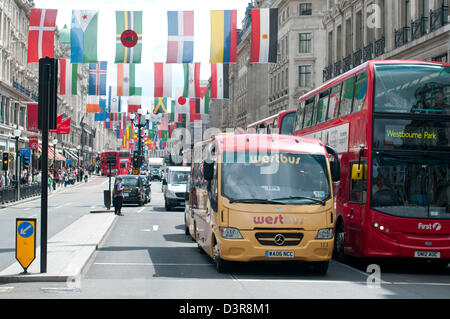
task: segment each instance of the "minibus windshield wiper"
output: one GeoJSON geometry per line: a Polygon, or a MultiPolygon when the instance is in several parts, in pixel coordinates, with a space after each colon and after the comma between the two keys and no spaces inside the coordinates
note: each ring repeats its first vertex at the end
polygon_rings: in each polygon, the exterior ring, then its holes
{"type": "Polygon", "coordinates": [[[289,196],[291,197],[278,198],[270,199],[273,200],[293,200],[297,199],[302,200],[300,199],[305,199],[320,203],[323,206],[325,206],[326,201],[325,199],[323,200],[318,199],[304,196],[289,196]]]}
{"type": "Polygon", "coordinates": [[[246,198],[248,199],[230,199],[230,203],[252,203],[271,204],[276,204],[285,205],[285,203],[272,200],[268,199],[250,198],[246,198]]]}

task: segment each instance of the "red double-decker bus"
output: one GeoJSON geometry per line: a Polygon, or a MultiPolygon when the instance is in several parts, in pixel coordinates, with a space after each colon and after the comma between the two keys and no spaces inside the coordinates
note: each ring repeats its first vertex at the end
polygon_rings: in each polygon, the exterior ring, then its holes
{"type": "Polygon", "coordinates": [[[110,174],[115,175],[119,175],[126,174],[130,171],[131,157],[130,152],[124,151],[107,151],[100,154],[101,164],[101,169],[102,175],[110,176],[110,174]],[[109,170],[108,161],[111,161],[111,171],[109,170]]]}
{"type": "Polygon", "coordinates": [[[292,135],[294,121],[296,110],[289,110],[287,111],[282,111],[274,115],[262,120],[260,120],[247,126],[247,133],[272,134],[283,134],[292,135]]]}
{"type": "Polygon", "coordinates": [[[362,257],[383,257],[420,258],[435,260],[436,264],[447,266],[450,259],[450,64],[420,61],[387,60],[383,61],[369,61],[329,81],[318,88],[299,98],[294,127],[294,135],[318,138],[338,151],[341,165],[341,180],[335,184],[336,200],[335,256],[341,260],[347,255],[362,257]]]}

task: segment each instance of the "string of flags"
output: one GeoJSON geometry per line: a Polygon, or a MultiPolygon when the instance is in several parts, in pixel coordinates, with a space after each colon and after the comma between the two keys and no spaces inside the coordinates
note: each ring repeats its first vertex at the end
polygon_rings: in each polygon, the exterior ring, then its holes
{"type": "MultiPolygon", "coordinates": [[[[148,125],[145,144],[154,148],[159,140],[159,146],[165,145],[173,130],[178,127],[186,127],[186,123],[201,120],[208,123],[210,99],[229,99],[229,63],[236,63],[237,49],[237,10],[211,10],[210,15],[211,20],[210,75],[207,86],[200,78],[201,63],[194,61],[194,11],[167,11],[168,28],[166,62],[154,62],[154,104],[153,113],[155,117],[148,125]],[[183,64],[184,88],[176,88],[175,96],[172,95],[173,89],[172,64],[183,64]]],[[[115,69],[117,76],[117,83],[115,87],[107,87],[108,61],[99,61],[97,55],[99,39],[98,26],[99,10],[72,10],[70,37],[70,59],[59,59],[59,94],[66,96],[77,95],[79,64],[88,64],[88,90],[86,98],[86,113],[94,113],[94,120],[103,122],[106,129],[115,129],[118,139],[123,139],[122,148],[132,148],[136,139],[134,132],[134,122],[130,120],[129,114],[139,112],[142,104],[142,88],[136,85],[136,70],[142,59],[143,11],[115,11],[115,69]]],[[[250,63],[277,63],[278,8],[251,9],[251,42],[250,63]]],[[[56,27],[57,10],[32,8],[30,14],[30,21],[28,37],[28,63],[36,63],[43,57],[54,58],[54,34],[56,27]]],[[[58,123],[63,123],[66,131],[68,120],[70,130],[70,118],[63,121],[61,117],[58,123]]],[[[29,108],[29,112],[35,112],[34,108],[29,108]]]]}

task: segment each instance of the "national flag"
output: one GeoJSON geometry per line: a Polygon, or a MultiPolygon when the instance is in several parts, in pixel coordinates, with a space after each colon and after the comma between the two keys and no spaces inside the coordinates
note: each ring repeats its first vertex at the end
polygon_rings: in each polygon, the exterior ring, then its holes
{"type": "Polygon", "coordinates": [[[71,43],[71,63],[90,63],[97,62],[97,50],[98,18],[98,11],[94,10],[72,10],[72,18],[70,35],[71,43]]]}
{"type": "Polygon", "coordinates": [[[70,60],[66,59],[59,59],[60,67],[59,65],[60,77],[60,95],[70,96],[73,95],[77,95],[78,64],[72,64],[70,60]]]}
{"type": "Polygon", "coordinates": [[[115,63],[141,63],[142,41],[142,11],[116,11],[116,48],[115,63]]]}
{"type": "Polygon", "coordinates": [[[183,64],[184,72],[184,84],[183,97],[196,98],[200,98],[202,93],[200,87],[200,63],[193,63],[189,64],[183,64]]]}
{"type": "Polygon", "coordinates": [[[111,113],[116,113],[121,112],[121,97],[116,95],[118,93],[113,91],[111,86],[109,86],[108,103],[108,112],[111,113]]]}
{"type": "Polygon", "coordinates": [[[194,11],[167,11],[168,21],[168,33],[167,56],[166,63],[193,63],[194,31],[194,11]]]}
{"type": "Polygon", "coordinates": [[[155,97],[153,113],[156,114],[164,113],[168,113],[167,110],[167,98],[157,97],[155,97]]]}
{"type": "Polygon", "coordinates": [[[237,47],[237,10],[228,10],[220,11],[214,10],[210,12],[211,18],[211,36],[210,59],[210,63],[236,63],[237,47]]]}
{"type": "Polygon", "coordinates": [[[104,123],[104,128],[107,129],[112,129],[112,127],[111,122],[109,117],[107,116],[104,123]]]}
{"type": "Polygon", "coordinates": [[[222,64],[216,63],[218,64],[211,64],[211,76],[210,99],[229,99],[229,64],[222,64]]]}
{"type": "Polygon", "coordinates": [[[141,106],[142,105],[141,96],[130,96],[132,97],[128,97],[127,101],[128,109],[128,113],[137,113],[141,106]]]}
{"type": "Polygon", "coordinates": [[[27,61],[28,63],[39,62],[39,59],[46,57],[54,58],[54,36],[56,24],[57,10],[55,9],[44,9],[30,8],[30,16],[28,34],[28,48],[27,61]]]}
{"type": "Polygon", "coordinates": [[[170,64],[160,63],[154,63],[154,97],[172,97],[172,67],[170,64]]]}
{"type": "Polygon", "coordinates": [[[106,90],[107,68],[107,62],[105,61],[89,64],[89,78],[88,95],[99,95],[106,96],[106,90]]]}
{"type": "Polygon", "coordinates": [[[135,78],[135,64],[117,63],[117,96],[128,96],[141,95],[141,87],[136,87],[135,78]]]}
{"type": "Polygon", "coordinates": [[[88,95],[87,97],[86,108],[86,113],[97,113],[102,111],[100,107],[100,97],[98,96],[92,96],[88,95]]]}
{"type": "Polygon", "coordinates": [[[120,122],[118,121],[122,121],[123,113],[119,112],[120,113],[109,113],[110,117],[110,121],[113,122],[119,122],[120,125],[120,122]]]}
{"type": "Polygon", "coordinates": [[[250,63],[276,63],[277,61],[278,26],[278,8],[263,8],[259,9],[251,9],[251,21],[252,29],[250,63]]]}

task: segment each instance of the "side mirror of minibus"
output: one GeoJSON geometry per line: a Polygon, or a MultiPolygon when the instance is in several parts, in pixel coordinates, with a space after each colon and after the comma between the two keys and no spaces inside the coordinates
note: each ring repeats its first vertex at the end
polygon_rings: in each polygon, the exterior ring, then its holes
{"type": "Polygon", "coordinates": [[[213,179],[214,173],[214,164],[212,163],[203,162],[203,175],[205,180],[210,181],[213,179]]]}
{"type": "Polygon", "coordinates": [[[325,147],[328,154],[332,155],[334,157],[334,161],[330,161],[330,167],[332,179],[333,182],[337,182],[339,181],[341,176],[340,169],[340,164],[339,160],[338,153],[335,149],[327,145],[325,147]]]}

